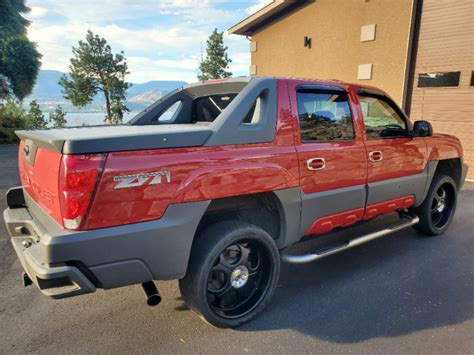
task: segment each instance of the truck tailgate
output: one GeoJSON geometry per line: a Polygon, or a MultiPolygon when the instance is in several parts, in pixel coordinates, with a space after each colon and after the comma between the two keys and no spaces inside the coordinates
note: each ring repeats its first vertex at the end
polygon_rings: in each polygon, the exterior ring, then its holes
{"type": "Polygon", "coordinates": [[[43,210],[60,224],[62,225],[58,192],[59,174],[62,154],[60,153],[37,146],[35,142],[31,140],[21,140],[19,148],[19,170],[21,182],[24,190],[43,210]]]}

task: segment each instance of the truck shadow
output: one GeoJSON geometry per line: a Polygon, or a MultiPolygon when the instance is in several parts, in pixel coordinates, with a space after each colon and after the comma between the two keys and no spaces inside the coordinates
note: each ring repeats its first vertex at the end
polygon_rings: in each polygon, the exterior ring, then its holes
{"type": "MultiPolygon", "coordinates": [[[[260,331],[276,329],[293,329],[306,334],[333,342],[344,343],[353,343],[380,337],[394,337],[422,330],[461,323],[474,317],[474,289],[472,227],[472,211],[460,208],[453,224],[445,235],[435,238],[423,238],[410,229],[311,264],[301,265],[282,264],[280,284],[270,305],[258,319],[238,329],[241,331],[260,331]]],[[[366,226],[355,227],[354,233],[358,233],[357,229],[371,228],[384,223],[384,219],[379,219],[366,226]]],[[[474,191],[463,192],[461,199],[465,201],[468,193],[471,202],[474,198],[474,191]]],[[[312,251],[312,245],[304,246],[307,252],[312,251]]]]}

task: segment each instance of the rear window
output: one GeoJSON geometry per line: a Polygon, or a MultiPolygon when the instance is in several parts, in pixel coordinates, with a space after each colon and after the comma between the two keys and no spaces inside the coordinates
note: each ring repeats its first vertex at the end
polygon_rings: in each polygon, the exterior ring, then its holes
{"type": "Polygon", "coordinates": [[[233,100],[238,94],[221,94],[219,95],[211,95],[197,98],[193,102],[193,121],[198,122],[213,122],[227,107],[233,100]]]}
{"type": "MultiPolygon", "coordinates": [[[[248,81],[230,81],[221,83],[213,84],[206,83],[202,84],[192,85],[183,89],[179,89],[165,96],[153,104],[130,121],[131,125],[138,124],[209,124],[215,121],[229,106],[239,95],[244,88],[248,85],[248,81]]],[[[253,105],[252,109],[242,118],[244,123],[252,123],[258,121],[254,114],[257,106],[257,99],[253,105]]]]}
{"type": "MultiPolygon", "coordinates": [[[[225,94],[223,95],[214,95],[202,97],[194,100],[193,105],[193,111],[192,115],[193,119],[193,123],[202,122],[213,122],[229,105],[232,101],[236,98],[237,94],[225,94]]],[[[247,114],[243,121],[244,124],[253,124],[258,123],[258,116],[256,110],[259,106],[260,102],[260,98],[258,98],[253,105],[251,109],[247,114]]]]}

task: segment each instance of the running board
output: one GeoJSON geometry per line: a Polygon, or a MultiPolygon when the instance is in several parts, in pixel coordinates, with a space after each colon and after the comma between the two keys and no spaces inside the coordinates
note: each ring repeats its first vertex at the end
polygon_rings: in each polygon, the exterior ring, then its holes
{"type": "Polygon", "coordinates": [[[400,219],[400,221],[382,230],[356,238],[334,248],[322,252],[303,255],[289,255],[284,250],[281,254],[281,260],[289,263],[300,264],[309,263],[320,259],[366,243],[371,241],[410,227],[418,223],[420,219],[416,216],[405,216],[400,219]]]}

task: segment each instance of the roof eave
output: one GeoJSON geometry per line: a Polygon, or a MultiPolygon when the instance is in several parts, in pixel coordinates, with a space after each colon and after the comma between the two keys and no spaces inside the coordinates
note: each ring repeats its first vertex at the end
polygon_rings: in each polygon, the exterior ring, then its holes
{"type": "Polygon", "coordinates": [[[274,1],[250,16],[246,18],[237,24],[228,29],[228,33],[238,35],[251,36],[267,25],[276,21],[282,17],[316,0],[301,0],[297,1],[291,0],[274,0],[274,1]]]}

